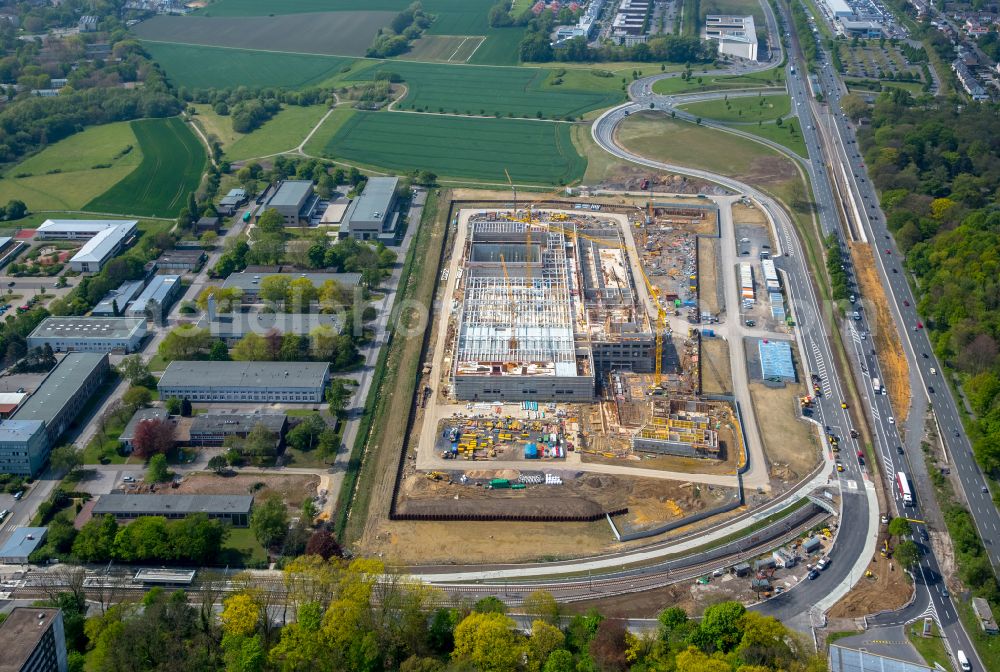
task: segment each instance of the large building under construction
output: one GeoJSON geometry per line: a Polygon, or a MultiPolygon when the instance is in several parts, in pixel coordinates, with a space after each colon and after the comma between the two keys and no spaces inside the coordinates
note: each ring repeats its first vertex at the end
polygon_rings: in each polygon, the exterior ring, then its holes
{"type": "MultiPolygon", "coordinates": [[[[544,211],[514,221],[508,212],[489,211],[470,216],[458,286],[461,295],[453,365],[453,393],[460,400],[499,401],[594,401],[598,382],[613,369],[652,374],[655,367],[655,307],[642,307],[635,291],[636,285],[619,224],[613,218],[590,215],[582,217],[544,211]]],[[[663,370],[677,366],[672,348],[664,348],[663,370]]]]}

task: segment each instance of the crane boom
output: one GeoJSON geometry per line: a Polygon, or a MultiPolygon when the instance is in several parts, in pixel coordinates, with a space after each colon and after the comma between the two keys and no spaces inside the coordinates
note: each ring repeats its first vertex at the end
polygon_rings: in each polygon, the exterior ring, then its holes
{"type": "Polygon", "coordinates": [[[508,295],[509,311],[511,318],[511,336],[508,344],[509,348],[512,352],[518,350],[518,342],[515,333],[515,308],[513,291],[504,255],[500,253],[500,260],[508,295]]]}

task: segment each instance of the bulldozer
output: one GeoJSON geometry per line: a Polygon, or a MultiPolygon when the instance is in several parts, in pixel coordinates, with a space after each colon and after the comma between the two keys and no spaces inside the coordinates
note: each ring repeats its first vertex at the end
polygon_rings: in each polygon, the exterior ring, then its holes
{"type": "Polygon", "coordinates": [[[438,471],[427,472],[426,476],[428,479],[436,481],[446,480],[450,480],[450,476],[446,473],[438,471]]]}

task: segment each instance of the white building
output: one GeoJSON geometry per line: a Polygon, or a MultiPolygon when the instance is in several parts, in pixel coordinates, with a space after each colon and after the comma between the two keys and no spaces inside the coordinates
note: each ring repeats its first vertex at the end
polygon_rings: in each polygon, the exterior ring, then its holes
{"type": "Polygon", "coordinates": [[[29,348],[42,347],[47,344],[56,352],[137,352],[147,332],[145,319],[114,317],[48,317],[42,321],[28,337],[27,344],[29,348]]]}
{"type": "Polygon", "coordinates": [[[706,38],[719,42],[719,53],[755,61],[758,57],[758,43],[753,16],[707,15],[706,20],[706,38]]]}
{"type": "Polygon", "coordinates": [[[846,0],[824,0],[825,3],[831,15],[834,19],[853,18],[855,13],[846,0]]]}
{"type": "Polygon", "coordinates": [[[158,382],[160,398],[186,398],[194,402],[240,402],[249,403],[272,402],[311,404],[323,402],[325,389],[330,377],[329,364],[321,362],[199,361],[172,361],[158,382]]]}
{"type": "Polygon", "coordinates": [[[99,232],[112,227],[122,225],[128,225],[137,226],[137,220],[55,220],[49,219],[42,223],[36,230],[35,238],[39,240],[62,239],[88,239],[93,237],[99,232]]]}
{"type": "Polygon", "coordinates": [[[79,272],[98,272],[108,260],[120,252],[137,230],[137,220],[47,220],[37,229],[35,237],[40,240],[50,240],[55,239],[70,240],[87,239],[86,243],[70,260],[70,269],[79,272]]]}

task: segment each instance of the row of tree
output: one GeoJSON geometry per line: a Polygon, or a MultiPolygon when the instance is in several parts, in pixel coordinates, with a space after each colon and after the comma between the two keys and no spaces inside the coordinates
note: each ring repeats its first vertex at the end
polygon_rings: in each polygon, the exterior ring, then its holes
{"type": "Polygon", "coordinates": [[[366,56],[373,58],[387,58],[404,53],[408,50],[410,42],[420,37],[433,21],[434,17],[425,13],[420,2],[414,2],[394,17],[389,26],[380,29],[366,52],[366,56]]]}
{"type": "Polygon", "coordinates": [[[159,562],[206,565],[215,563],[229,530],[224,524],[208,518],[206,514],[196,514],[172,521],[160,516],[146,516],[137,518],[126,525],[119,525],[111,514],[90,519],[79,531],[72,543],[72,555],[83,563],[102,563],[112,560],[131,563],[159,562]]]}

